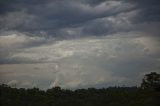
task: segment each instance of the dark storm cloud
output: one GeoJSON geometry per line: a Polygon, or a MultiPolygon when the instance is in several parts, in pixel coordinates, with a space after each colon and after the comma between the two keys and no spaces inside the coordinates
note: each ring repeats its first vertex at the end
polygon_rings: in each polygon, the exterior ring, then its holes
{"type": "MultiPolygon", "coordinates": [[[[69,39],[78,37],[97,36],[105,36],[111,34],[123,32],[136,31],[140,31],[144,32],[144,35],[154,36],[159,37],[160,16],[159,12],[160,8],[160,0],[0,0],[0,36],[11,36],[12,40],[11,42],[19,38],[20,37],[19,41],[16,40],[15,45],[11,43],[12,48],[4,47],[0,50],[1,54],[1,58],[9,56],[9,52],[13,51],[15,49],[27,48],[39,46],[50,42],[42,37],[42,40],[31,40],[33,36],[51,36],[60,39],[68,38],[69,39]],[[18,38],[17,38],[13,38],[12,34],[16,34],[18,38]],[[132,15],[132,11],[139,11],[132,15]],[[29,40],[26,42],[27,38],[29,40]],[[17,42],[21,42],[22,43],[16,43],[17,42]],[[26,37],[30,36],[31,38],[26,37]]],[[[1,59],[1,63],[6,59],[1,59]]],[[[5,39],[3,37],[1,40],[5,39]]]]}
{"type": "MultiPolygon", "coordinates": [[[[0,16],[0,20],[1,26],[0,24],[1,31],[16,30],[22,32],[39,33],[40,31],[44,31],[48,33],[48,35],[57,36],[65,36],[63,35],[58,35],[63,33],[58,33],[64,28],[65,28],[86,27],[82,25],[84,25],[89,21],[95,20],[98,18],[102,18],[116,15],[123,12],[130,11],[133,9],[128,7],[124,9],[125,5],[121,7],[117,7],[121,4],[115,5],[117,0],[113,1],[107,0],[81,0],[77,1],[71,0],[60,0],[62,1],[54,0],[34,0],[30,1],[26,0],[13,0],[15,1],[9,0],[4,0],[0,2],[1,7],[0,16]],[[101,4],[104,3],[104,5],[101,4]]],[[[108,30],[112,29],[108,27],[104,28],[102,24],[102,28],[101,26],[98,31],[93,31],[96,33],[91,32],[94,30],[88,30],[87,26],[86,33],[83,31],[86,36],[88,32],[94,35],[100,35],[103,34],[105,29],[108,30]]]]}
{"type": "MultiPolygon", "coordinates": [[[[119,27],[117,31],[113,30],[118,28],[116,27],[115,23],[109,23],[111,22],[106,23],[107,25],[102,24],[104,23],[99,22],[95,22],[96,19],[100,19],[118,15],[118,14],[127,12],[137,10],[139,11],[135,17],[127,20],[131,22],[132,23],[143,23],[147,22],[160,21],[160,17],[159,13],[160,9],[160,1],[158,0],[111,0],[80,0],[76,1],[72,0],[13,0],[1,0],[0,5],[0,26],[1,32],[5,31],[14,30],[22,32],[28,32],[33,33],[40,34],[41,31],[45,31],[48,35],[51,35],[55,37],[64,37],[66,33],[60,32],[65,28],[74,28],[83,27],[82,30],[82,35],[95,35],[97,36],[106,34],[105,35],[113,33],[128,31],[129,30],[120,29],[119,27]],[[90,26],[86,23],[88,23],[91,22],[90,26]]],[[[121,26],[124,27],[126,26],[121,26]]]]}
{"type": "Polygon", "coordinates": [[[160,26],[160,1],[158,0],[125,0],[122,2],[127,2],[128,4],[128,2],[134,5],[135,7],[135,11],[137,11],[136,15],[134,17],[130,18],[130,21],[134,27],[135,32],[136,31],[139,31],[143,33],[145,37],[146,36],[155,37],[156,39],[158,38],[159,40],[159,36],[160,32],[158,29],[160,26]]]}
{"type": "Polygon", "coordinates": [[[22,32],[26,32],[38,34],[42,31],[46,32],[48,36],[49,35],[56,37],[63,37],[65,38],[66,36],[63,30],[67,28],[76,28],[83,27],[82,29],[81,36],[94,35],[98,36],[101,35],[105,35],[113,33],[128,31],[129,27],[125,25],[121,27],[127,27],[125,28],[117,28],[116,24],[112,22],[102,22],[101,19],[109,17],[116,17],[118,14],[125,13],[132,11],[137,10],[139,11],[136,16],[130,19],[126,19],[126,21],[130,21],[133,25],[137,23],[142,23],[157,21],[159,22],[160,17],[159,13],[160,9],[160,4],[159,0],[121,0],[123,1],[117,0],[80,0],[76,1],[72,0],[30,0],[32,1],[26,0],[2,0],[0,3],[0,26],[1,32],[5,31],[14,30],[22,32]],[[97,19],[101,20],[97,22],[97,19]],[[106,23],[106,25],[103,24],[106,23]]]}
{"type": "Polygon", "coordinates": [[[82,0],[82,2],[86,3],[92,6],[95,6],[107,0],[82,0]]]}
{"type": "MultiPolygon", "coordinates": [[[[160,16],[159,12],[160,8],[160,0],[0,0],[0,36],[10,36],[14,39],[11,42],[20,37],[23,37],[17,41],[14,42],[22,42],[20,43],[15,43],[15,45],[11,43],[12,47],[1,47],[1,63],[4,63],[5,57],[9,56],[9,52],[14,51],[14,49],[28,48],[38,46],[48,43],[50,42],[41,36],[51,36],[60,39],[66,38],[70,39],[78,37],[99,36],[105,36],[111,34],[123,32],[135,31],[139,31],[145,32],[144,35],[154,36],[159,37],[160,16]],[[33,36],[40,36],[43,38],[40,40],[31,40],[33,36]],[[18,38],[14,38],[10,35],[16,34],[18,38]],[[132,15],[132,11],[139,11],[133,14],[136,15],[132,15]],[[27,43],[26,40],[26,39],[30,40],[27,43]],[[25,42],[22,43],[23,39],[25,42]],[[26,37],[30,36],[31,38],[26,37]]],[[[10,60],[6,59],[11,64],[10,60]]],[[[0,39],[3,40],[3,38],[0,39]]]]}
{"type": "MultiPolygon", "coordinates": [[[[64,3],[70,2],[74,2],[74,0],[59,0],[61,1],[57,0],[13,0],[15,1],[11,0],[1,0],[0,3],[1,8],[0,13],[2,14],[8,12],[20,10],[23,8],[30,9],[30,10],[34,9],[36,10],[40,9],[41,6],[45,6],[46,4],[55,3],[61,3],[66,2],[64,3]],[[37,8],[34,8],[34,6],[36,7],[40,7],[36,9],[37,8]]],[[[95,6],[107,0],[77,0],[77,2],[90,5],[95,6]]],[[[31,11],[34,12],[34,11],[35,10],[31,11]]],[[[66,5],[65,3],[64,5],[66,5]]]]}
{"type": "Polygon", "coordinates": [[[136,9],[139,9],[140,11],[136,18],[135,17],[134,22],[140,23],[145,22],[151,22],[158,21],[159,23],[160,19],[160,1],[158,0],[125,0],[126,2],[130,2],[136,5],[136,9]]]}

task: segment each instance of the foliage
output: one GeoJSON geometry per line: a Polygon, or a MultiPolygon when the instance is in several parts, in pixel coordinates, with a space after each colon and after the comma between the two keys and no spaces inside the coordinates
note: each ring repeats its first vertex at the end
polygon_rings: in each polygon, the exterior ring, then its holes
{"type": "Polygon", "coordinates": [[[141,88],[143,89],[147,89],[160,90],[160,74],[159,74],[155,72],[151,72],[150,74],[146,74],[142,81],[141,88]]]}
{"type": "MultiPolygon", "coordinates": [[[[160,102],[159,100],[160,96],[160,92],[156,90],[141,89],[137,87],[113,87],[98,89],[93,88],[83,89],[78,89],[73,91],[71,90],[66,89],[62,89],[59,87],[55,87],[51,89],[44,91],[37,88],[28,89],[20,88],[12,88],[8,86],[3,84],[4,85],[0,85],[0,96],[1,106],[160,106],[160,102]]],[[[147,75],[145,77],[149,75],[147,73],[147,75]]],[[[147,81],[149,80],[144,80],[147,81]]],[[[143,81],[142,84],[144,83],[143,81]]]]}

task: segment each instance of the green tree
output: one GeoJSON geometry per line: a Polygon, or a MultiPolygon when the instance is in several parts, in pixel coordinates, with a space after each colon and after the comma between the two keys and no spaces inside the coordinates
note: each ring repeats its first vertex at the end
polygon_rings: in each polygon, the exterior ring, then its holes
{"type": "Polygon", "coordinates": [[[144,78],[142,80],[141,88],[143,89],[147,89],[150,88],[148,89],[160,90],[160,74],[159,74],[155,72],[151,72],[150,74],[146,74],[144,78]]]}

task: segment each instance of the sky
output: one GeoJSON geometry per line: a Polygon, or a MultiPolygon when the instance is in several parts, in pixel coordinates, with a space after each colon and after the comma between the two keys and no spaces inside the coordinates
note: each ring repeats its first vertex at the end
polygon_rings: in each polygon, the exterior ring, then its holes
{"type": "Polygon", "coordinates": [[[160,0],[0,0],[0,84],[4,83],[14,87],[19,87],[28,88],[37,87],[41,89],[47,89],[55,86],[59,86],[63,88],[74,89],[93,87],[98,88],[113,86],[139,86],[145,74],[152,72],[160,72],[160,0]]]}

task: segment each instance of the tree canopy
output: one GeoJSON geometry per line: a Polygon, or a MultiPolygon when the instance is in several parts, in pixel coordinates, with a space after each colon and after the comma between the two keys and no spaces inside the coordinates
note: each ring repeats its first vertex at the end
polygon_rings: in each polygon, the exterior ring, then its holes
{"type": "Polygon", "coordinates": [[[155,72],[151,72],[150,74],[146,74],[144,78],[142,80],[141,88],[144,89],[149,89],[160,90],[160,74],[159,74],[155,72]]]}
{"type": "Polygon", "coordinates": [[[1,106],[160,106],[160,102],[159,100],[160,96],[160,92],[157,90],[145,90],[152,87],[156,89],[159,83],[159,74],[155,73],[149,73],[151,74],[146,74],[142,82],[142,87],[146,88],[145,89],[141,89],[138,87],[116,87],[118,86],[113,87],[103,88],[99,89],[93,88],[72,90],[67,89],[63,89],[59,87],[55,87],[47,90],[45,91],[41,90],[38,88],[27,89],[21,88],[12,88],[7,85],[2,84],[1,86],[0,84],[0,96],[1,106]]]}

